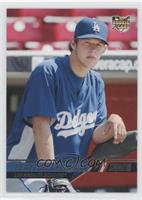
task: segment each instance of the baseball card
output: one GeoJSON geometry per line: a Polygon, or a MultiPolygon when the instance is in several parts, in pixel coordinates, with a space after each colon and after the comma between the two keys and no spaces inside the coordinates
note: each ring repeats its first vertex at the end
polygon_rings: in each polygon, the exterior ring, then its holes
{"type": "Polygon", "coordinates": [[[140,194],[140,159],[139,136],[141,128],[139,121],[141,114],[140,110],[141,80],[139,44],[141,39],[140,33],[141,3],[114,3],[108,2],[104,4],[93,1],[89,3],[85,2],[45,2],[9,4],[3,3],[1,8],[2,24],[5,28],[2,32],[2,38],[6,37],[2,44],[5,48],[3,55],[5,77],[1,77],[2,83],[5,83],[2,101],[7,102],[1,106],[1,118],[5,144],[2,159],[4,163],[2,189],[2,194],[7,198],[23,196],[27,198],[32,197],[49,198],[102,199],[122,199],[125,195],[129,195],[134,199],[138,199],[140,194]]]}

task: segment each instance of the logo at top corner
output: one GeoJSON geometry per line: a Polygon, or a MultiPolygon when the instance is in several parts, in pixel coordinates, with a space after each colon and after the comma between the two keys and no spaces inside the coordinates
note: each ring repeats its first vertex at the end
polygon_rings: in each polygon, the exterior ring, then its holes
{"type": "Polygon", "coordinates": [[[125,17],[117,16],[112,16],[112,28],[117,30],[121,32],[127,32],[129,30],[130,26],[130,16],[125,17]]]}
{"type": "Polygon", "coordinates": [[[100,32],[100,28],[98,24],[95,22],[94,22],[92,27],[94,32],[100,32]]]}

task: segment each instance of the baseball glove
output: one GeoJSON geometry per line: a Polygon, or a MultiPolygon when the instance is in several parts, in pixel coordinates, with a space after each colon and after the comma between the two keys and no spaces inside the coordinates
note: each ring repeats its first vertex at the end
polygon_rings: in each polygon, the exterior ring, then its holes
{"type": "Polygon", "coordinates": [[[73,188],[71,184],[68,180],[68,179],[63,178],[61,179],[56,179],[54,178],[47,180],[47,183],[45,187],[41,189],[43,190],[38,192],[72,192],[72,193],[76,192],[74,188],[73,188]]]}

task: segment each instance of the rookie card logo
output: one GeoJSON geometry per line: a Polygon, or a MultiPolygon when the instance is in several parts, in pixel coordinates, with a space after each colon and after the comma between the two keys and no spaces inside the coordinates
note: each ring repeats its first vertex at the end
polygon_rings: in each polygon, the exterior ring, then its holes
{"type": "Polygon", "coordinates": [[[117,30],[121,32],[127,32],[129,30],[130,26],[130,16],[125,17],[117,16],[113,16],[112,19],[112,28],[117,30]]]}

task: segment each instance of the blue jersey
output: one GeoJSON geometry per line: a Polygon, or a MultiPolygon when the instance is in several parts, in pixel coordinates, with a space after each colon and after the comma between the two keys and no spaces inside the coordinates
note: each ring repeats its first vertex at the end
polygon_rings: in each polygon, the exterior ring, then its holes
{"type": "Polygon", "coordinates": [[[10,134],[8,141],[8,159],[37,159],[36,154],[33,136],[31,118],[34,116],[46,116],[54,119],[54,123],[51,126],[51,130],[53,137],[55,155],[69,153],[79,155],[82,157],[86,156],[88,145],[91,139],[94,128],[105,121],[107,116],[104,89],[104,83],[99,74],[94,70],[90,70],[85,77],[77,77],[72,71],[70,66],[69,57],[65,56],[66,57],[57,57],[46,60],[38,66],[36,68],[32,73],[30,78],[26,86],[25,91],[10,134]]]}

